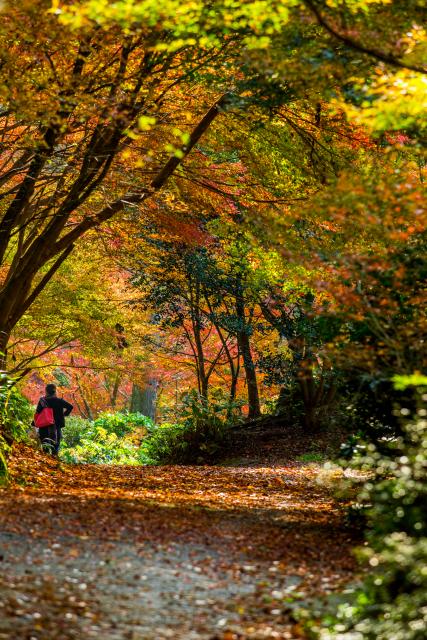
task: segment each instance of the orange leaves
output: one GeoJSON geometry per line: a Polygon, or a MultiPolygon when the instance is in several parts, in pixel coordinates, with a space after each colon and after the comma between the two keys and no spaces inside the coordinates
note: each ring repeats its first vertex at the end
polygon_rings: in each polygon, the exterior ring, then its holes
{"type": "MultiPolygon", "coordinates": [[[[56,461],[35,452],[31,448],[21,445],[15,447],[10,463],[10,471],[14,488],[26,484],[24,492],[37,501],[46,501],[57,510],[74,505],[77,510],[82,508],[86,500],[90,500],[96,512],[104,503],[114,521],[113,513],[139,518],[147,509],[151,512],[151,504],[176,510],[175,521],[176,525],[181,514],[193,521],[192,513],[203,521],[202,514],[206,508],[211,515],[221,512],[242,512],[249,513],[260,508],[280,511],[283,517],[294,523],[308,516],[313,523],[330,522],[339,515],[330,496],[322,494],[315,484],[316,470],[312,467],[291,464],[271,468],[267,466],[247,467],[137,467],[115,466],[112,475],[110,469],[102,465],[59,466],[56,461]],[[55,495],[59,501],[57,505],[55,495]]],[[[78,535],[97,535],[100,525],[104,526],[104,519],[99,520],[85,512],[90,519],[89,530],[84,521],[76,523],[78,535]]],[[[78,547],[72,547],[69,552],[71,557],[78,557],[78,547]]]]}

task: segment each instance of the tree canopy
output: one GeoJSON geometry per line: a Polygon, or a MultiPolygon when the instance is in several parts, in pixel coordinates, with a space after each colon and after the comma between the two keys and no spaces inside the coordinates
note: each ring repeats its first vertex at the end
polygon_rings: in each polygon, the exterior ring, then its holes
{"type": "MultiPolygon", "coordinates": [[[[359,362],[406,370],[420,367],[415,344],[409,361],[396,354],[404,341],[411,342],[421,325],[422,292],[412,289],[396,300],[395,289],[423,274],[423,267],[410,257],[423,245],[423,97],[425,93],[423,3],[367,2],[217,2],[133,1],[38,2],[3,4],[1,109],[2,139],[0,255],[3,282],[0,292],[1,332],[5,367],[19,375],[31,373],[31,363],[49,369],[49,362],[72,366],[68,355],[77,347],[86,364],[101,367],[100,350],[110,359],[119,322],[131,347],[119,356],[148,363],[160,329],[166,342],[174,341],[181,321],[199,381],[226,370],[234,398],[237,372],[247,381],[253,415],[260,413],[258,382],[278,378],[262,368],[287,358],[310,362],[342,362],[352,351],[353,339],[364,340],[359,362]],[[118,302],[100,308],[103,283],[83,268],[97,254],[104,283],[121,282],[118,302]],[[182,303],[172,303],[180,286],[197,286],[189,308],[190,333],[182,303]],[[175,318],[163,316],[156,291],[175,307],[175,318]],[[87,338],[96,321],[107,340],[91,345],[87,338]],[[308,329],[295,329],[295,313],[306,319],[308,329]],[[197,331],[206,333],[197,349],[197,331]],[[382,341],[391,347],[380,357],[382,341]],[[329,328],[321,338],[319,323],[329,328]]],[[[300,364],[293,372],[307,376],[306,365],[300,364]]]]}

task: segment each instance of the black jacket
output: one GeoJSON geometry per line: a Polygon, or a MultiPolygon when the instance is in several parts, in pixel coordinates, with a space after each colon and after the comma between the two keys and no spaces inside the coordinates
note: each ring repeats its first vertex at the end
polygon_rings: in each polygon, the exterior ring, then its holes
{"type": "Polygon", "coordinates": [[[47,406],[53,409],[55,424],[58,429],[62,429],[65,424],[64,417],[69,415],[73,409],[73,405],[69,403],[63,399],[56,396],[45,396],[39,400],[36,410],[36,413],[40,413],[43,408],[42,401],[43,399],[45,401],[47,406]]]}

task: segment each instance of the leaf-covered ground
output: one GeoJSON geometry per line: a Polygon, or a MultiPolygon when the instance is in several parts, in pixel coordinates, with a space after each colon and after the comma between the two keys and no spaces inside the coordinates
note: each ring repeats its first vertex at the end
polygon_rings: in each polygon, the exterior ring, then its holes
{"type": "Polygon", "coordinates": [[[89,638],[147,640],[174,638],[219,640],[304,637],[302,626],[294,616],[300,602],[309,607],[311,598],[319,599],[351,580],[355,568],[351,549],[355,542],[344,523],[342,508],[333,500],[328,489],[316,482],[317,467],[297,462],[281,463],[242,460],[234,466],[158,467],[59,466],[28,448],[17,449],[11,463],[12,485],[0,492],[1,529],[0,534],[0,640],[61,640],[89,638]]]}

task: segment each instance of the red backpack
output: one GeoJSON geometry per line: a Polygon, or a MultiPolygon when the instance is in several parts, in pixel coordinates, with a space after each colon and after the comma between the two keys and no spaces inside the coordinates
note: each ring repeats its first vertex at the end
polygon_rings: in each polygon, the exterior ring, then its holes
{"type": "Polygon", "coordinates": [[[40,402],[42,409],[39,413],[35,413],[34,418],[34,424],[37,429],[41,428],[54,425],[55,423],[53,409],[47,405],[45,398],[41,398],[40,402]]]}

